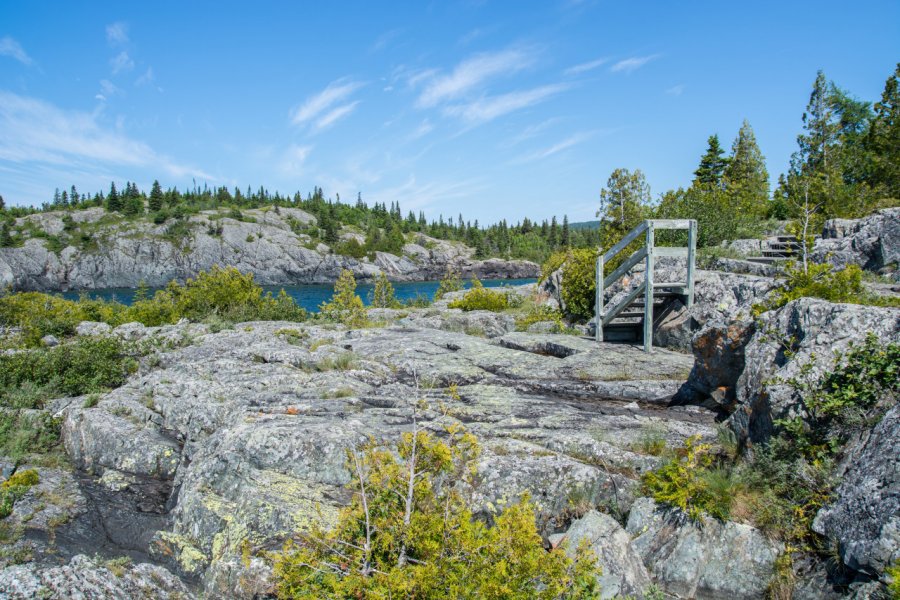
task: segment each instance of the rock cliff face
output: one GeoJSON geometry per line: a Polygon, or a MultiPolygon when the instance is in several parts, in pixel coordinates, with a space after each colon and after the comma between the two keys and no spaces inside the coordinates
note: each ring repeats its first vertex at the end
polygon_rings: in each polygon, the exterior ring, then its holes
{"type": "Polygon", "coordinates": [[[823,229],[822,236],[816,243],[811,257],[818,262],[828,262],[841,267],[851,264],[856,264],[867,270],[896,274],[900,260],[900,207],[881,210],[864,219],[836,219],[827,221],[823,229]]]}
{"type": "Polygon", "coordinates": [[[328,246],[313,243],[310,237],[302,232],[303,227],[315,223],[314,217],[299,209],[246,210],[241,221],[211,211],[192,216],[181,225],[171,221],[158,225],[143,221],[132,222],[114,218],[100,208],[68,213],[46,213],[27,216],[16,221],[26,239],[20,248],[0,248],[0,286],[21,290],[47,291],[117,287],[136,287],[142,281],[151,286],[161,286],[173,279],[183,280],[215,265],[237,267],[240,271],[253,273],[258,283],[268,285],[334,282],[343,269],[350,269],[359,280],[371,279],[383,273],[396,282],[438,279],[451,267],[466,277],[493,278],[526,278],[539,276],[539,266],[530,262],[493,259],[482,261],[473,259],[474,250],[459,243],[436,240],[420,234],[404,247],[400,256],[377,251],[373,260],[353,258],[332,253],[328,246]],[[49,250],[46,235],[58,237],[65,246],[57,251],[49,250]],[[77,235],[66,235],[67,227],[77,235]],[[67,215],[73,220],[67,224],[64,219],[67,215]]]}

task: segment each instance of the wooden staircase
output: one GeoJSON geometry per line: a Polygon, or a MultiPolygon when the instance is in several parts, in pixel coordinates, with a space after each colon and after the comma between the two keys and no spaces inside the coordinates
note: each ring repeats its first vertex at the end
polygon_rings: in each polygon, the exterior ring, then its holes
{"type": "Polygon", "coordinates": [[[772,264],[795,258],[801,254],[802,250],[800,241],[794,235],[779,235],[767,242],[765,249],[761,251],[761,256],[747,258],[748,261],[764,264],[772,264]]]}
{"type": "Polygon", "coordinates": [[[693,305],[697,224],[696,220],[646,220],[629,232],[622,240],[607,251],[598,256],[596,267],[596,338],[598,342],[609,341],[642,342],[645,351],[652,352],[653,331],[672,309],[675,299],[681,300],[686,307],[693,305]],[[645,261],[645,279],[614,305],[606,305],[604,291],[624,276],[641,261],[645,261]],[[660,257],[685,258],[687,262],[685,281],[676,283],[654,283],[655,260],[660,257]],[[655,247],[655,231],[665,229],[688,230],[688,247],[655,247]],[[645,239],[644,245],[618,266],[612,273],[604,277],[604,266],[643,234],[645,239]]]}

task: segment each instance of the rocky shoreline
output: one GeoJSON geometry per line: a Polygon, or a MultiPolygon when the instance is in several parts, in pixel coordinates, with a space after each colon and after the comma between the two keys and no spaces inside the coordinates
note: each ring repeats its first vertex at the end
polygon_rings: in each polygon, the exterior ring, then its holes
{"type": "MultiPolygon", "coordinates": [[[[299,209],[286,208],[245,210],[240,220],[209,210],[188,218],[176,237],[172,221],[158,225],[147,221],[110,220],[110,215],[101,207],[81,211],[40,213],[16,219],[16,224],[25,239],[22,247],[0,248],[0,288],[8,287],[15,291],[58,291],[111,288],[134,288],[143,283],[152,287],[163,286],[171,280],[183,281],[215,266],[233,266],[242,272],[254,274],[256,282],[262,285],[288,285],[333,283],[344,269],[350,270],[359,281],[371,280],[383,273],[395,281],[422,281],[439,279],[451,268],[466,278],[495,279],[535,278],[540,274],[540,266],[528,261],[495,259],[479,260],[474,258],[475,250],[461,243],[435,239],[417,233],[398,255],[382,252],[359,259],[334,253],[329,246],[316,242],[302,232],[302,227],[315,224],[315,217],[299,209]],[[66,227],[90,235],[89,242],[76,236],[66,236],[66,227]],[[48,246],[48,235],[63,241],[52,251],[48,246]]],[[[363,239],[361,234],[349,230],[341,234],[342,240],[363,239]]]]}

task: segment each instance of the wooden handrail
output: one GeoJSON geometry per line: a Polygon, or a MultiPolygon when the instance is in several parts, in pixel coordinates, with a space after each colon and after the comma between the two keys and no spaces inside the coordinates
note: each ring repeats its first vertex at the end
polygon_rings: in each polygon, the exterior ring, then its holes
{"type": "Polygon", "coordinates": [[[621,240],[604,253],[598,253],[596,268],[596,338],[598,342],[603,341],[603,327],[607,325],[643,292],[645,296],[644,307],[644,349],[648,352],[652,351],[653,305],[653,290],[663,288],[676,290],[680,288],[687,307],[692,306],[694,298],[694,279],[697,231],[697,221],[690,219],[656,219],[643,221],[635,227],[621,240]],[[604,299],[604,291],[637,265],[642,260],[646,262],[644,281],[633,289],[621,300],[607,312],[604,299]],[[653,281],[655,257],[666,257],[687,258],[686,282],[677,284],[665,283],[655,285],[653,281]],[[655,247],[655,233],[656,229],[688,230],[688,247],[655,247]],[[636,251],[609,275],[605,277],[604,268],[607,263],[638,238],[642,233],[646,236],[644,246],[636,251]]]}

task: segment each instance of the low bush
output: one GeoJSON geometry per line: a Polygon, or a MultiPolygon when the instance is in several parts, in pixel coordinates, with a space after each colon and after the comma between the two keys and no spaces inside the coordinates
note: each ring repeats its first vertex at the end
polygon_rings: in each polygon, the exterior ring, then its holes
{"type": "Polygon", "coordinates": [[[46,412],[40,411],[10,410],[0,408],[0,455],[16,463],[26,460],[33,463],[36,456],[51,454],[59,449],[60,423],[46,412]]]}
{"type": "Polygon", "coordinates": [[[837,454],[853,433],[872,424],[884,411],[878,407],[879,403],[896,399],[900,393],[900,344],[892,343],[882,344],[874,334],[869,333],[861,345],[851,345],[845,353],[836,357],[834,367],[821,379],[810,380],[812,364],[804,365],[799,375],[787,382],[799,392],[805,415],[776,421],[776,425],[783,427],[793,442],[793,447],[800,456],[814,462],[837,454]]]}
{"type": "Polygon", "coordinates": [[[479,279],[473,279],[471,288],[466,292],[462,298],[452,301],[448,305],[449,308],[458,308],[464,311],[485,310],[496,312],[500,312],[510,308],[510,304],[509,295],[505,292],[496,291],[484,288],[479,279]]]}
{"type": "Polygon", "coordinates": [[[448,293],[463,290],[463,284],[459,273],[449,268],[439,283],[438,288],[435,293],[434,300],[436,301],[440,300],[448,293]]]}
{"type": "Polygon", "coordinates": [[[326,320],[342,323],[349,327],[364,327],[367,322],[367,316],[362,300],[356,293],[356,281],[351,271],[344,269],[335,284],[333,296],[330,301],[322,304],[320,308],[319,317],[326,320]]]}
{"type": "Polygon", "coordinates": [[[14,473],[9,479],[0,484],[0,520],[8,517],[12,512],[13,505],[32,487],[39,482],[38,472],[32,469],[14,473]]]}
{"type": "Polygon", "coordinates": [[[810,263],[805,271],[802,264],[792,262],[787,265],[784,272],[785,280],[765,302],[754,306],[754,313],[758,315],[763,312],[779,308],[798,298],[807,297],[820,298],[831,302],[886,306],[900,306],[900,298],[874,295],[866,291],[862,284],[863,272],[857,265],[850,265],[837,271],[829,264],[810,263]]]}
{"type": "Polygon", "coordinates": [[[130,349],[119,338],[109,337],[83,338],[53,348],[26,350],[0,356],[0,406],[15,408],[41,408],[45,400],[55,397],[75,396],[117,387],[125,381],[128,375],[136,370],[137,363],[130,355],[130,349]],[[24,385],[33,391],[25,398],[19,396],[15,407],[10,401],[24,385]]]}
{"type": "Polygon", "coordinates": [[[563,333],[568,329],[563,320],[561,311],[557,309],[544,305],[533,306],[522,315],[516,318],[516,329],[519,331],[526,331],[532,324],[540,322],[551,322],[553,325],[552,330],[556,333],[563,333]]]}
{"type": "Polygon", "coordinates": [[[596,268],[597,252],[592,249],[578,249],[552,255],[542,267],[542,281],[558,269],[562,268],[561,295],[567,313],[574,318],[586,320],[594,316],[595,308],[596,281],[596,268]]]}
{"type": "Polygon", "coordinates": [[[148,326],[156,326],[175,323],[183,318],[198,321],[215,318],[229,322],[264,320],[305,321],[307,312],[282,290],[275,297],[254,283],[252,274],[243,274],[234,268],[220,268],[216,266],[207,272],[202,272],[182,285],[173,281],[150,297],[139,293],[130,307],[116,302],[90,299],[86,297],[74,301],[47,294],[32,292],[17,293],[0,297],[0,325],[22,328],[22,340],[26,346],[38,346],[42,337],[50,334],[61,337],[73,334],[78,323],[85,320],[105,322],[113,326],[136,321],[148,326]]]}
{"type": "Polygon", "coordinates": [[[643,490],[658,502],[683,509],[693,520],[699,520],[704,512],[721,520],[729,517],[731,505],[729,490],[723,490],[723,485],[714,485],[710,476],[714,458],[711,445],[702,443],[699,436],[692,436],[685,441],[684,449],[678,451],[676,456],[667,462],[659,469],[645,473],[642,478],[643,490]]]}
{"type": "Polygon", "coordinates": [[[329,531],[316,527],[296,543],[290,542],[275,557],[276,592],[282,598],[597,598],[596,576],[600,573],[585,545],[580,548],[576,559],[570,559],[562,549],[545,552],[535,526],[534,507],[527,495],[495,516],[492,528],[474,518],[458,487],[446,484],[453,481],[472,481],[478,448],[475,438],[460,429],[449,429],[447,443],[420,429],[403,435],[396,449],[380,448],[372,440],[358,452],[349,452],[347,466],[353,478],[347,488],[354,493],[350,504],[341,512],[336,526],[329,531]]]}

